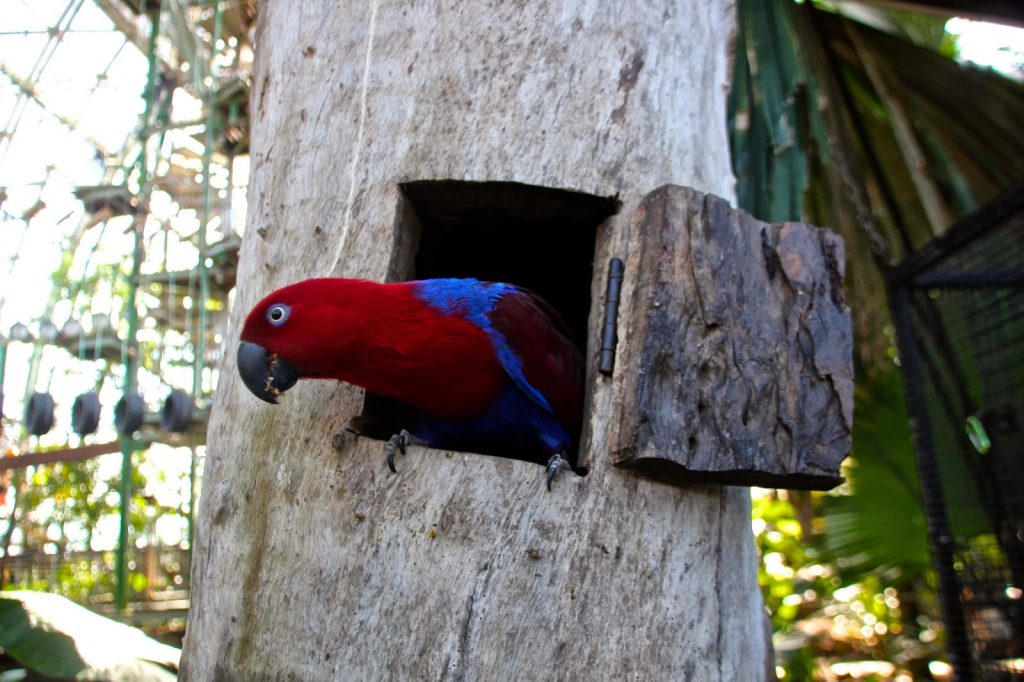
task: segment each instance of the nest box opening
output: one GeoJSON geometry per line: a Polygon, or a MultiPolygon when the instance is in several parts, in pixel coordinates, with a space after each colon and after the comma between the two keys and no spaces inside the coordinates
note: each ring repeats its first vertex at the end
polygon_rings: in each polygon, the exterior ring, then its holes
{"type": "MultiPolygon", "coordinates": [[[[509,182],[471,182],[448,180],[403,182],[388,278],[392,281],[451,277],[510,283],[535,291],[558,311],[572,331],[575,343],[586,361],[589,333],[599,333],[589,322],[594,272],[593,261],[598,230],[621,206],[616,197],[602,197],[574,191],[509,182]]],[[[364,423],[385,423],[400,420],[401,409],[392,401],[367,393],[361,418],[364,423]]]]}

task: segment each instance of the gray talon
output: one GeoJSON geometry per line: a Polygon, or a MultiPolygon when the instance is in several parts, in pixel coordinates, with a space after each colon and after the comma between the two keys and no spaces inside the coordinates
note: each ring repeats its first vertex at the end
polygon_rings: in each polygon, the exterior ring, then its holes
{"type": "Polygon", "coordinates": [[[402,429],[400,432],[392,436],[388,441],[385,447],[385,454],[388,467],[392,473],[397,473],[394,463],[395,450],[398,449],[402,455],[406,455],[406,449],[407,445],[416,443],[414,439],[406,429],[402,429]]]}
{"type": "Polygon", "coordinates": [[[562,457],[560,453],[556,453],[549,458],[546,469],[546,482],[547,490],[551,492],[551,484],[555,477],[562,471],[572,471],[572,467],[566,459],[562,457]]]}

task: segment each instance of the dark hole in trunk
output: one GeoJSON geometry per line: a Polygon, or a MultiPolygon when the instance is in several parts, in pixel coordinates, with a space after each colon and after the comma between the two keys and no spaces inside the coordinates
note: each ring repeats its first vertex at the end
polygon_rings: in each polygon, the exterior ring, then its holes
{"type": "MultiPolygon", "coordinates": [[[[401,183],[402,200],[399,208],[389,277],[392,281],[452,277],[511,283],[535,291],[558,311],[572,331],[576,345],[586,360],[595,243],[599,227],[620,208],[617,198],[508,182],[473,182],[436,180],[401,183]]],[[[363,435],[386,439],[402,428],[405,412],[396,401],[367,393],[362,414],[351,425],[363,435]]]]}

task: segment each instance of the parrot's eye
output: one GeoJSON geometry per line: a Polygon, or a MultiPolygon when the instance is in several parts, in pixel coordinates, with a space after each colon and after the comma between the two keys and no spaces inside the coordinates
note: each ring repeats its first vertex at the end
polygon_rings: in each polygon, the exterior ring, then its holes
{"type": "Polygon", "coordinates": [[[290,306],[283,304],[276,304],[269,307],[266,314],[266,318],[269,323],[274,326],[280,326],[288,319],[290,312],[290,306]]]}

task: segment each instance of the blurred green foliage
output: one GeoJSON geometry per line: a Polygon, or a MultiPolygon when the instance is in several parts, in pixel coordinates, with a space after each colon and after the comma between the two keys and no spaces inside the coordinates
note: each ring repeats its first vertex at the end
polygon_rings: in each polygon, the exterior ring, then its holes
{"type": "MultiPolygon", "coordinates": [[[[779,672],[787,679],[931,679],[944,650],[913,447],[889,318],[885,270],[947,229],[952,222],[1020,182],[1023,156],[1019,148],[1021,85],[990,72],[962,67],[948,58],[956,53],[956,40],[945,32],[946,17],[899,10],[877,4],[739,0],[733,80],[729,103],[730,144],[739,205],[761,220],[807,222],[832,228],[845,239],[845,289],[852,313],[857,369],[853,449],[843,471],[847,483],[828,493],[755,491],[753,525],[762,560],[760,579],[774,629],[779,672]]],[[[979,512],[961,508],[957,518],[979,512]]]]}
{"type": "Polygon", "coordinates": [[[850,679],[855,673],[861,679],[933,679],[927,664],[943,658],[943,639],[921,505],[917,492],[916,469],[896,366],[863,382],[857,392],[853,451],[844,466],[845,483],[829,493],[767,490],[755,490],[753,501],[755,538],[761,557],[759,580],[772,621],[778,671],[784,680],[850,679]],[[870,673],[873,664],[883,672],[870,673]]]}

